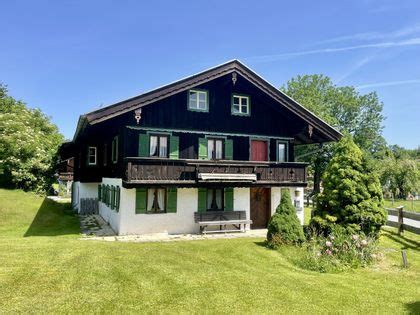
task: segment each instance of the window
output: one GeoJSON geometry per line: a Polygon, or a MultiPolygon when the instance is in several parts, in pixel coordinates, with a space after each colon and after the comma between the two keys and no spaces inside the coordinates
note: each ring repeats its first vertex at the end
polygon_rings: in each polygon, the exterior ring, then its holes
{"type": "Polygon", "coordinates": [[[103,165],[106,166],[107,164],[107,144],[104,144],[103,151],[104,149],[103,156],[103,165]]]}
{"type": "Polygon", "coordinates": [[[112,147],[111,158],[113,163],[117,163],[118,159],[118,136],[117,136],[113,138],[112,143],[112,147]]]}
{"type": "Polygon", "coordinates": [[[207,147],[208,159],[223,159],[223,140],[221,139],[208,139],[207,147]]]}
{"type": "Polygon", "coordinates": [[[168,157],[168,137],[166,136],[151,135],[150,138],[150,143],[149,156],[154,157],[161,157],[165,158],[168,157]]]}
{"type": "Polygon", "coordinates": [[[207,189],[207,203],[206,203],[208,212],[209,211],[220,211],[224,210],[224,191],[225,190],[221,189],[216,188],[218,189],[207,189]]]}
{"type": "Polygon", "coordinates": [[[208,110],[208,91],[204,90],[191,90],[189,91],[188,100],[188,108],[189,110],[198,111],[202,111],[207,112],[208,110]]]}
{"type": "Polygon", "coordinates": [[[97,161],[97,148],[95,147],[89,147],[88,150],[88,165],[96,165],[97,161]]]}
{"type": "Polygon", "coordinates": [[[287,162],[288,158],[287,159],[288,151],[288,147],[286,142],[278,142],[277,145],[278,146],[277,151],[277,161],[280,162],[287,162]]]}
{"type": "Polygon", "coordinates": [[[232,96],[232,100],[231,113],[234,115],[246,115],[246,116],[250,115],[250,96],[234,95],[232,96]]]}
{"type": "Polygon", "coordinates": [[[165,212],[166,208],[166,189],[160,188],[152,188],[147,190],[147,212],[154,213],[158,213],[165,212]]]}

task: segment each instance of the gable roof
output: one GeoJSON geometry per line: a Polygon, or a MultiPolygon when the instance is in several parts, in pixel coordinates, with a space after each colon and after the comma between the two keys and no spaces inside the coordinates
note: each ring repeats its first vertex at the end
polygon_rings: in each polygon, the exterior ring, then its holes
{"type": "Polygon", "coordinates": [[[230,73],[237,73],[249,81],[289,110],[323,133],[332,141],[340,140],[341,133],[291,98],[269,83],[253,71],[237,60],[233,60],[169,84],[128,99],[88,113],[80,116],[75,134],[73,140],[74,142],[85,127],[89,125],[93,125],[155,102],[173,95],[187,90],[230,73]]]}

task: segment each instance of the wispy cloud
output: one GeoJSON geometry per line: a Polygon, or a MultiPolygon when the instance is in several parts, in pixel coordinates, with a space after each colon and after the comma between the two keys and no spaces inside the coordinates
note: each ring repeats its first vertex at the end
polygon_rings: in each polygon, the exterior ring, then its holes
{"type": "Polygon", "coordinates": [[[335,82],[337,84],[344,80],[353,74],[361,68],[370,62],[375,58],[376,54],[374,54],[366,57],[357,62],[347,71],[338,78],[335,82]]]}
{"type": "Polygon", "coordinates": [[[355,87],[358,89],[373,88],[377,87],[394,86],[399,85],[416,84],[420,84],[420,79],[414,79],[410,80],[406,80],[394,81],[378,82],[360,85],[355,87]]]}
{"type": "Polygon", "coordinates": [[[384,40],[389,40],[396,39],[408,36],[412,36],[420,33],[420,25],[411,25],[413,26],[406,27],[390,32],[365,32],[336,37],[320,41],[316,44],[322,44],[343,42],[350,41],[361,41],[384,40]]]}
{"type": "Polygon", "coordinates": [[[325,48],[319,49],[298,51],[294,52],[277,54],[256,56],[249,57],[244,59],[254,62],[270,62],[294,57],[310,55],[319,54],[325,54],[341,52],[372,48],[389,48],[393,47],[416,46],[420,46],[420,37],[415,37],[413,38],[407,39],[399,41],[392,41],[376,43],[349,46],[334,48],[325,48]]]}

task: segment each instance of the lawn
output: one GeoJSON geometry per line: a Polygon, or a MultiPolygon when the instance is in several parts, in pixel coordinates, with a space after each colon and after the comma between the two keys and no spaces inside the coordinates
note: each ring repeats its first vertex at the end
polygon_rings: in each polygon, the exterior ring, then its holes
{"type": "Polygon", "coordinates": [[[416,200],[412,201],[399,199],[394,200],[394,202],[391,202],[393,201],[388,199],[386,200],[385,201],[385,207],[390,208],[395,208],[398,206],[404,206],[404,210],[411,211],[420,212],[420,200],[416,200]]]}
{"type": "Polygon", "coordinates": [[[0,189],[0,309],[2,313],[19,312],[31,313],[48,312],[63,313],[104,312],[192,313],[288,313],[292,312],[307,313],[384,313],[420,313],[420,237],[407,232],[403,237],[398,237],[393,230],[383,231],[381,238],[381,246],[386,254],[385,260],[377,266],[338,274],[321,274],[300,269],[292,262],[301,249],[285,248],[279,251],[270,250],[262,246],[262,239],[242,239],[149,243],[132,243],[89,241],[79,240],[78,222],[66,204],[58,204],[25,192],[0,189]],[[410,266],[407,270],[400,267],[400,248],[407,249],[410,266]]]}

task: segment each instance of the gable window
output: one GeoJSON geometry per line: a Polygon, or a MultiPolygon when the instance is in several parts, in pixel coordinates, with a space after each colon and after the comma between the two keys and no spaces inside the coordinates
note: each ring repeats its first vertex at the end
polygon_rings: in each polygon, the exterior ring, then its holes
{"type": "Polygon", "coordinates": [[[223,159],[223,141],[224,143],[223,139],[208,139],[207,146],[208,159],[223,159]]]}
{"type": "Polygon", "coordinates": [[[224,210],[224,190],[222,189],[217,188],[215,189],[207,189],[207,201],[206,205],[208,211],[220,211],[224,210]]]}
{"type": "Polygon", "coordinates": [[[189,90],[188,95],[188,108],[189,110],[198,111],[208,112],[208,91],[204,90],[189,90]]]}
{"type": "Polygon", "coordinates": [[[117,136],[113,138],[112,143],[112,147],[111,158],[113,163],[117,163],[118,159],[118,136],[117,136]]]}
{"type": "Polygon", "coordinates": [[[150,137],[150,142],[149,155],[152,157],[161,157],[165,158],[168,157],[168,136],[152,135],[150,137]]]}
{"type": "Polygon", "coordinates": [[[249,116],[250,114],[250,98],[249,96],[239,95],[233,94],[232,96],[231,113],[234,115],[242,115],[249,116]]]}
{"type": "Polygon", "coordinates": [[[148,213],[161,213],[166,211],[166,189],[160,188],[152,188],[147,190],[147,206],[146,208],[148,213]]]}
{"type": "Polygon", "coordinates": [[[97,161],[97,148],[95,147],[89,147],[88,150],[88,165],[96,165],[97,161]]]}
{"type": "Polygon", "coordinates": [[[287,162],[288,160],[288,146],[287,142],[279,142],[281,141],[277,142],[277,161],[280,162],[287,162]]]}

